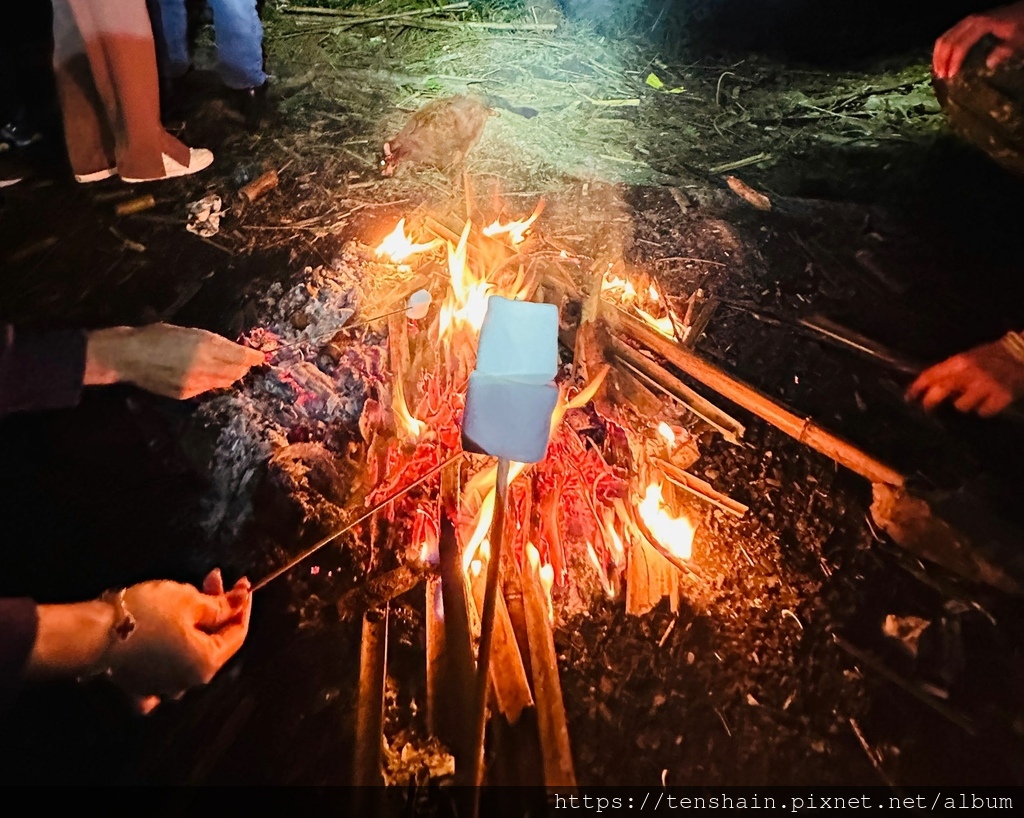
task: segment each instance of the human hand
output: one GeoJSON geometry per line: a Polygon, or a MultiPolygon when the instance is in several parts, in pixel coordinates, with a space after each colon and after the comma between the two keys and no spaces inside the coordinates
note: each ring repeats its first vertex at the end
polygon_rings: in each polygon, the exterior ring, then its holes
{"type": "Polygon", "coordinates": [[[983,417],[993,416],[1024,396],[1024,364],[1013,355],[1000,340],[979,346],[954,356],[924,371],[909,388],[906,395],[908,400],[920,400],[925,409],[931,409],[952,397],[956,408],[963,412],[975,411],[983,417]]]}
{"type": "Polygon", "coordinates": [[[218,569],[208,574],[202,592],[192,586],[168,581],[150,581],[128,588],[124,597],[125,608],[135,618],[135,627],[127,639],[112,641],[100,660],[100,664],[108,668],[112,681],[126,691],[140,698],[142,709],[149,709],[157,696],[179,696],[191,687],[207,683],[241,646],[247,633],[251,608],[251,594],[249,582],[242,578],[226,594],[218,569]]]}
{"type": "Polygon", "coordinates": [[[1009,5],[966,17],[944,34],[936,41],[933,52],[933,72],[938,79],[948,79],[957,74],[970,50],[986,35],[997,37],[1000,42],[987,57],[986,64],[988,68],[993,69],[1013,55],[1015,51],[1024,49],[1024,2],[1017,2],[1009,5]]]}
{"type": "Polygon", "coordinates": [[[179,399],[186,399],[210,390],[228,386],[240,378],[252,367],[266,361],[263,353],[237,344],[208,331],[159,323],[137,328],[121,327],[99,330],[89,333],[87,346],[85,384],[129,382],[156,394],[179,399]]]}

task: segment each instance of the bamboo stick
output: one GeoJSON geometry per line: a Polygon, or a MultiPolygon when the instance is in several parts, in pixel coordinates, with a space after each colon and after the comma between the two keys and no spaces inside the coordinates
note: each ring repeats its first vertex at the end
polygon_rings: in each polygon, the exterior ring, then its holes
{"type": "Polygon", "coordinates": [[[544,768],[545,787],[561,790],[575,790],[576,782],[563,699],[558,672],[557,659],[548,607],[547,594],[539,573],[539,554],[535,548],[528,547],[528,561],[522,573],[522,587],[527,626],[537,714],[544,768]]]}
{"type": "Polygon", "coordinates": [[[635,371],[645,377],[681,403],[692,413],[719,431],[728,442],[738,445],[746,429],[742,424],[712,404],[658,364],[623,342],[615,338],[610,338],[609,347],[613,354],[635,371]]]}
{"type": "Polygon", "coordinates": [[[475,775],[473,751],[472,694],[474,686],[472,643],[461,551],[458,545],[455,528],[447,514],[442,513],[441,519],[439,549],[446,662],[445,679],[450,686],[446,693],[451,699],[451,722],[447,725],[446,733],[438,736],[451,750],[456,762],[456,779],[461,783],[471,783],[475,775]]]}
{"type": "Polygon", "coordinates": [[[611,325],[620,329],[632,338],[660,355],[687,374],[801,442],[874,483],[902,486],[906,480],[902,474],[866,453],[851,443],[818,426],[809,418],[800,417],[740,380],[661,335],[607,301],[602,301],[602,314],[611,325]]]}
{"type": "MultiPolygon", "coordinates": [[[[499,709],[511,725],[519,720],[524,709],[534,704],[523,661],[520,654],[508,609],[500,590],[496,595],[496,603],[492,657],[489,673],[491,686],[499,709]]],[[[476,609],[482,620],[486,586],[486,573],[472,577],[471,588],[476,609]]]]}
{"type": "Polygon", "coordinates": [[[374,787],[382,785],[381,758],[383,719],[383,700],[385,683],[387,650],[388,610],[369,611],[363,618],[358,700],[357,704],[353,785],[357,787],[374,787]]]}
{"type": "Polygon", "coordinates": [[[451,721],[445,707],[447,699],[445,692],[452,688],[446,672],[447,661],[440,577],[429,577],[425,585],[426,654],[427,718],[428,730],[432,736],[440,737],[446,734],[445,724],[451,721]]]}

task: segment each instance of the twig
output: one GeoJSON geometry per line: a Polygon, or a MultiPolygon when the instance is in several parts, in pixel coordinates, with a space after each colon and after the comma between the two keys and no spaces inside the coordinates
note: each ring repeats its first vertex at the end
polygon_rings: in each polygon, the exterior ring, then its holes
{"type": "Polygon", "coordinates": [[[714,174],[719,174],[728,172],[752,165],[758,164],[771,159],[772,155],[768,153],[763,152],[738,160],[709,168],[708,172],[714,174]]]}
{"type": "Polygon", "coordinates": [[[731,71],[724,71],[720,76],[716,85],[715,102],[717,107],[721,107],[721,102],[720,98],[722,85],[723,80],[725,76],[735,76],[735,73],[731,71]]]}
{"type": "MultiPolygon", "coordinates": [[[[380,16],[376,16],[371,12],[367,12],[343,9],[301,6],[288,6],[283,9],[283,13],[294,15],[339,17],[362,19],[376,19],[380,16]]],[[[409,11],[396,13],[387,17],[397,17],[439,13],[449,11],[469,9],[470,4],[467,0],[448,4],[434,8],[409,11]]]]}
{"type": "Polygon", "coordinates": [[[843,650],[856,660],[927,705],[972,736],[977,735],[977,729],[972,719],[946,705],[935,697],[893,671],[875,657],[833,632],[832,636],[837,646],[843,650]]]}

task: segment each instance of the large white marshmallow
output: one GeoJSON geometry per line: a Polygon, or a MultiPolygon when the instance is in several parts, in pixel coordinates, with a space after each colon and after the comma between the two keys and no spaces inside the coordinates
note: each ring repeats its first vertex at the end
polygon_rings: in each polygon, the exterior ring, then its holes
{"type": "Polygon", "coordinates": [[[508,378],[525,383],[542,384],[553,381],[558,369],[558,309],[553,305],[512,300],[497,296],[488,298],[488,307],[479,338],[476,371],[485,375],[508,378]]]}
{"type": "Polygon", "coordinates": [[[470,375],[463,421],[463,445],[466,450],[526,463],[538,462],[544,458],[549,440],[551,419],[559,395],[557,387],[551,383],[526,383],[488,375],[476,371],[470,375]]]}

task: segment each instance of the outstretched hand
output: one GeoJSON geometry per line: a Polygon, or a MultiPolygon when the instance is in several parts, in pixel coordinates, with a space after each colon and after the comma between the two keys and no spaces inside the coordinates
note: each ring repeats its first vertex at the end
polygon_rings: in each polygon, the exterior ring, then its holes
{"type": "Polygon", "coordinates": [[[971,49],[986,35],[994,36],[1000,42],[987,57],[986,64],[990,69],[997,67],[1018,51],[1024,50],[1024,1],[965,17],[936,41],[933,52],[933,72],[938,79],[949,79],[957,74],[971,49]]]}
{"type": "Polygon", "coordinates": [[[266,361],[263,353],[237,344],[208,331],[160,323],[137,328],[120,327],[94,331],[88,336],[85,384],[107,384],[117,382],[129,382],[156,394],[179,399],[186,399],[210,390],[228,386],[246,374],[250,368],[266,361]]]}
{"type": "Polygon", "coordinates": [[[983,417],[990,417],[1002,411],[1015,401],[1024,397],[1024,364],[1012,355],[1002,342],[997,341],[979,346],[954,356],[924,371],[907,390],[907,400],[919,400],[925,409],[932,409],[948,399],[953,400],[954,407],[963,412],[976,412],[983,417]]]}
{"type": "Polygon", "coordinates": [[[136,620],[135,629],[126,640],[112,643],[102,660],[109,667],[112,681],[128,692],[143,699],[141,705],[145,710],[156,701],[151,697],[178,696],[191,687],[207,683],[241,646],[247,633],[251,609],[251,590],[247,579],[241,579],[226,593],[218,569],[208,575],[201,591],[192,586],[169,581],[145,582],[126,589],[124,603],[136,620]]]}

